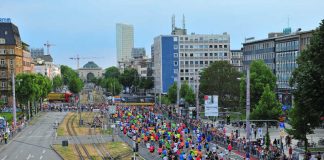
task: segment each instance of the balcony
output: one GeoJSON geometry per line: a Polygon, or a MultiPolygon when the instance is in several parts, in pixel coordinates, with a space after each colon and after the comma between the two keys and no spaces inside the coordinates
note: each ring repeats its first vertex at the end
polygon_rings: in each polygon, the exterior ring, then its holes
{"type": "Polygon", "coordinates": [[[0,79],[7,79],[7,75],[5,74],[1,74],[0,77],[0,79]]]}
{"type": "Polygon", "coordinates": [[[8,67],[7,64],[0,64],[0,68],[7,68],[8,67]]]}

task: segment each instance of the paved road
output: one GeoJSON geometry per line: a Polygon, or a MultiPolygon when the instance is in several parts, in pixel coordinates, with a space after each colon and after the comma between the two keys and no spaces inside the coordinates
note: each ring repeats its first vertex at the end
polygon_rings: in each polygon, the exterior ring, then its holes
{"type": "Polygon", "coordinates": [[[60,122],[62,121],[66,114],[67,113],[61,112],[45,112],[42,116],[38,118],[37,122],[33,125],[27,127],[21,132],[13,139],[11,139],[7,145],[0,145],[0,160],[16,160],[14,159],[20,160],[24,159],[29,160],[35,159],[40,160],[44,159],[45,160],[56,160],[61,158],[50,148],[50,144],[54,141],[55,135],[54,128],[53,130],[53,125],[55,121],[60,122]]]}

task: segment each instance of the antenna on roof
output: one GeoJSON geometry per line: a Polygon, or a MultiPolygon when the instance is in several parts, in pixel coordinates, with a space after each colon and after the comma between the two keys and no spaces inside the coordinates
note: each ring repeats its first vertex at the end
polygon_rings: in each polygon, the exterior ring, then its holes
{"type": "Polygon", "coordinates": [[[175,15],[173,13],[172,18],[172,32],[175,28],[175,15]]]}
{"type": "Polygon", "coordinates": [[[185,17],[183,13],[183,28],[181,29],[185,29],[185,17]]]}

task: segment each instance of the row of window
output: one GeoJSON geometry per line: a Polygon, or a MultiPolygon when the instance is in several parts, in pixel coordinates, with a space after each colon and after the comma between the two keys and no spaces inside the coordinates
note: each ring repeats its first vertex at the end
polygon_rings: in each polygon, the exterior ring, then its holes
{"type": "Polygon", "coordinates": [[[287,42],[279,43],[276,44],[276,51],[278,52],[283,51],[298,50],[299,48],[299,41],[295,40],[297,41],[291,41],[287,42]]]}
{"type": "MultiPolygon", "coordinates": [[[[194,42],[201,41],[207,41],[209,40],[211,42],[228,41],[229,40],[225,37],[213,38],[208,38],[210,39],[202,37],[197,38],[199,37],[193,39],[193,38],[188,39],[190,38],[188,37],[180,37],[180,41],[196,41],[194,42]]],[[[174,40],[177,41],[177,40],[178,39],[174,40]]]]}
{"type": "Polygon", "coordinates": [[[256,60],[261,59],[273,59],[275,55],[273,52],[268,52],[270,53],[265,53],[257,54],[247,55],[243,57],[243,60],[248,61],[256,60]]]}
{"type": "Polygon", "coordinates": [[[265,49],[270,48],[274,48],[274,41],[269,41],[271,42],[267,42],[252,44],[244,46],[244,51],[251,51],[265,49]]]}
{"type": "Polygon", "coordinates": [[[5,53],[10,54],[14,54],[14,49],[0,49],[0,54],[7,54],[5,53]]]}
{"type": "Polygon", "coordinates": [[[209,49],[214,48],[228,48],[228,45],[180,45],[180,49],[206,49],[211,48],[209,49]]]}
{"type": "MultiPolygon", "coordinates": [[[[219,57],[217,56],[223,57],[221,56],[227,57],[228,55],[228,53],[226,52],[222,53],[224,52],[221,52],[217,53],[180,53],[180,57],[209,57],[207,56],[212,57],[219,57]]],[[[174,53],[174,57],[178,57],[178,53],[174,53]]]]}
{"type": "MultiPolygon", "coordinates": [[[[6,63],[5,64],[5,59],[1,59],[0,61],[0,65],[5,65],[6,63]]],[[[11,59],[9,61],[11,66],[12,64],[13,66],[14,61],[15,60],[11,59]]]]}

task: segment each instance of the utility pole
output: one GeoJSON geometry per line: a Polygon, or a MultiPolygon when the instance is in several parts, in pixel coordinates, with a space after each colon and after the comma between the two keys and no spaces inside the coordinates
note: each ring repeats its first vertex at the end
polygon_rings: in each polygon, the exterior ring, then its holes
{"type": "Polygon", "coordinates": [[[197,85],[196,94],[196,112],[197,110],[196,114],[197,112],[196,118],[199,119],[199,112],[200,114],[199,109],[199,76],[196,76],[197,85]]]}
{"type": "Polygon", "coordinates": [[[247,67],[247,71],[246,86],[246,136],[249,141],[250,139],[250,130],[251,132],[250,125],[250,116],[249,118],[250,114],[250,69],[248,65],[247,67]]]}
{"type": "MultiPolygon", "coordinates": [[[[179,68],[180,68],[178,64],[178,68],[177,81],[177,102],[176,106],[179,110],[180,98],[180,90],[181,86],[180,77],[180,73],[179,68]]],[[[173,109],[172,110],[173,112],[173,109]]]]}

